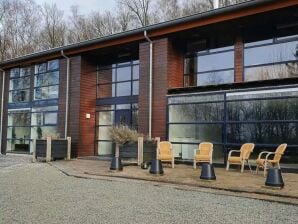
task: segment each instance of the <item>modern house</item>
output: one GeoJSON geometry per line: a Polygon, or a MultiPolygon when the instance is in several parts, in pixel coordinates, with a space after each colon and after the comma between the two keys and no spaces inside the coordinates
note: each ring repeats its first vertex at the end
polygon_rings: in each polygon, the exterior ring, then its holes
{"type": "Polygon", "coordinates": [[[246,142],[252,142],[256,144],[255,156],[263,148],[275,149],[280,143],[287,143],[288,147],[282,162],[298,163],[298,0],[256,0],[213,10],[190,16],[113,35],[56,48],[1,62],[0,67],[2,71],[0,84],[1,102],[1,153],[22,151],[30,152],[33,138],[44,138],[46,135],[72,136],[72,156],[110,155],[113,150],[113,144],[108,133],[109,127],[115,124],[124,123],[136,128],[139,132],[152,137],[160,137],[173,143],[176,160],[192,160],[194,148],[202,141],[210,141],[214,143],[214,161],[224,164],[229,148],[237,147],[246,142]]]}

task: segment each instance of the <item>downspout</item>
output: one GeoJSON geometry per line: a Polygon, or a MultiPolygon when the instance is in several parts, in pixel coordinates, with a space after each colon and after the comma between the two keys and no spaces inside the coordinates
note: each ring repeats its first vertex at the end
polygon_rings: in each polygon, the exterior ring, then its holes
{"type": "Polygon", "coordinates": [[[69,107],[69,84],[70,62],[70,58],[65,55],[62,49],[61,51],[61,55],[65,58],[67,63],[66,80],[66,101],[65,105],[66,103],[65,116],[65,122],[64,137],[67,138],[68,132],[68,123],[69,107]]]}
{"type": "Polygon", "coordinates": [[[148,37],[146,29],[144,32],[144,36],[149,43],[150,48],[149,59],[149,131],[148,129],[149,135],[149,139],[151,139],[152,135],[152,86],[153,68],[153,44],[152,40],[148,37]]]}
{"type": "Polygon", "coordinates": [[[2,142],[3,126],[3,121],[4,105],[4,96],[5,80],[5,75],[6,75],[4,70],[2,69],[0,69],[1,72],[2,70],[2,83],[1,104],[1,119],[0,117],[1,121],[0,134],[0,154],[2,154],[2,142]]]}

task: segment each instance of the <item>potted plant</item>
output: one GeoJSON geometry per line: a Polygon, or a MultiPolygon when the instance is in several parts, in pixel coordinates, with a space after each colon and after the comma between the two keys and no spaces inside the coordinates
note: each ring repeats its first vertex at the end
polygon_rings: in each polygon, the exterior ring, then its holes
{"type": "Polygon", "coordinates": [[[116,157],[120,157],[125,160],[133,162],[137,161],[139,157],[138,140],[139,137],[143,137],[144,141],[143,142],[142,152],[141,150],[143,161],[145,162],[149,162],[154,159],[156,158],[156,150],[157,144],[155,140],[150,139],[147,137],[144,138],[143,135],[139,134],[136,130],[134,130],[127,126],[122,125],[118,125],[110,128],[110,135],[113,140],[116,144],[116,148],[115,153],[116,157]]]}

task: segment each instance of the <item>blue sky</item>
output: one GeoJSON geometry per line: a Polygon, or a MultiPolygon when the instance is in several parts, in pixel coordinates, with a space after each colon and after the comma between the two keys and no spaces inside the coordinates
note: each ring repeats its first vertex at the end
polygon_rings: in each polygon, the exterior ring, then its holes
{"type": "Polygon", "coordinates": [[[115,0],[36,0],[34,1],[38,4],[42,4],[45,2],[49,4],[54,3],[58,6],[58,8],[65,11],[65,16],[69,15],[70,10],[70,6],[74,5],[78,5],[79,7],[79,12],[83,14],[87,14],[93,11],[97,11],[99,10],[102,12],[106,10],[112,10],[115,5],[115,0]]]}

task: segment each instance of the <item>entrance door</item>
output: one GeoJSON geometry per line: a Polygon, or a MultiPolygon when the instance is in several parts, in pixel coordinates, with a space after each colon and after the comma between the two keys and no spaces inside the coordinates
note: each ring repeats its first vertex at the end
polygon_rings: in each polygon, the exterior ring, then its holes
{"type": "Polygon", "coordinates": [[[130,126],[131,124],[131,110],[119,110],[115,111],[115,121],[116,125],[125,125],[130,126]]]}

